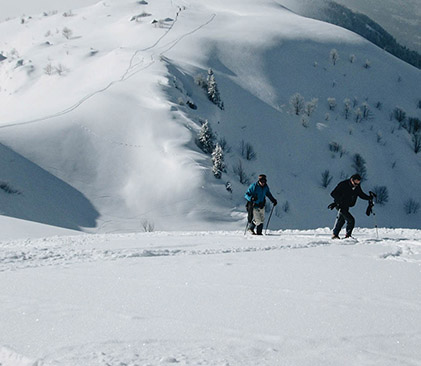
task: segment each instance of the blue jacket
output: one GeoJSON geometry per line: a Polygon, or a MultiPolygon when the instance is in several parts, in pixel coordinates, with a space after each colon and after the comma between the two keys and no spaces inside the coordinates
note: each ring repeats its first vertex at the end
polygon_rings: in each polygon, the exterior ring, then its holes
{"type": "Polygon", "coordinates": [[[255,198],[254,203],[255,206],[263,208],[265,204],[265,199],[266,195],[273,203],[275,199],[271,193],[268,185],[266,183],[266,185],[262,187],[258,182],[254,182],[256,183],[251,184],[248,189],[245,195],[245,199],[250,202],[252,202],[252,198],[254,197],[255,198]]]}

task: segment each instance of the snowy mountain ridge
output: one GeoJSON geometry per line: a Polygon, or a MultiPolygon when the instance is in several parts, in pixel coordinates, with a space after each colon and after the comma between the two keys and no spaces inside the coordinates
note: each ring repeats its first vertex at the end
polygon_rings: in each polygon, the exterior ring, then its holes
{"type": "MultiPolygon", "coordinates": [[[[354,172],[356,163],[366,173],[363,190],[381,189],[387,193],[382,204],[375,206],[379,226],[419,228],[421,198],[418,183],[421,177],[419,156],[414,150],[417,133],[408,121],[420,119],[420,71],[389,55],[353,33],[331,25],[298,16],[271,0],[260,2],[231,0],[211,2],[157,1],[151,2],[109,1],[59,14],[49,13],[0,23],[0,50],[5,59],[0,62],[0,141],[3,145],[2,180],[16,194],[0,191],[2,214],[74,229],[103,232],[121,231],[239,229],[244,226],[244,192],[261,171],[268,175],[270,189],[279,202],[271,222],[272,229],[325,227],[333,224],[334,214],[326,208],[331,201],[329,194],[335,184],[354,172]],[[213,177],[211,156],[197,146],[196,140],[204,121],[208,121],[220,145],[224,145],[225,170],[220,180],[213,177]],[[213,70],[224,109],[211,103],[198,80],[205,80],[209,69],[213,70]],[[294,112],[290,101],[298,94],[310,110],[294,112]],[[252,149],[251,159],[243,154],[246,146],[252,149]],[[406,117],[398,123],[396,113],[403,111],[406,117]]],[[[360,202],[355,209],[357,225],[373,227],[373,218],[364,216],[365,203],[360,202]]]]}

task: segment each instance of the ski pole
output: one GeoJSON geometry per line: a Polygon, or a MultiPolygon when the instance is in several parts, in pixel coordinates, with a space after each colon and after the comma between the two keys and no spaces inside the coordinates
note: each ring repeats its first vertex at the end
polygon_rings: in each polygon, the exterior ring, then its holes
{"type": "Polygon", "coordinates": [[[272,205],[272,207],[267,223],[265,231],[265,235],[266,235],[269,223],[274,209],[275,205],[272,205]]]}
{"type": "Polygon", "coordinates": [[[376,217],[376,215],[374,211],[372,211],[374,222],[375,227],[376,231],[376,238],[379,239],[378,228],[376,217]]]}

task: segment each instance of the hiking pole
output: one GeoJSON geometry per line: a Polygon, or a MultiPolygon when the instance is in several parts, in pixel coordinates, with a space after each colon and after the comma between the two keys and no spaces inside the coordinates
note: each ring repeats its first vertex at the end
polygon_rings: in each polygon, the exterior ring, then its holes
{"type": "Polygon", "coordinates": [[[376,215],[374,211],[372,211],[374,222],[375,227],[376,231],[376,238],[379,239],[378,228],[377,224],[376,215]]]}
{"type": "Polygon", "coordinates": [[[272,205],[272,207],[267,223],[265,231],[265,235],[266,235],[269,223],[274,209],[275,205],[272,205]]]}

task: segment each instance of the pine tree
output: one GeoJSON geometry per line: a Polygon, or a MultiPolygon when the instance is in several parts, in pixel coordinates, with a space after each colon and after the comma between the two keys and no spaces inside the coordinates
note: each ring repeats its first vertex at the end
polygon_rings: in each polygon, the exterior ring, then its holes
{"type": "Polygon", "coordinates": [[[211,153],[213,150],[215,145],[214,144],[215,137],[209,124],[207,120],[202,126],[199,132],[198,139],[198,144],[201,149],[206,153],[211,153]]]}
{"type": "Polygon", "coordinates": [[[221,100],[220,95],[213,71],[211,68],[208,70],[207,83],[207,92],[209,100],[223,110],[224,108],[223,103],[221,100]]]}
{"type": "Polygon", "coordinates": [[[217,143],[215,148],[213,152],[212,151],[212,156],[213,166],[212,171],[214,175],[217,179],[220,179],[222,175],[222,172],[225,171],[224,157],[224,153],[219,143],[217,143]]]}

